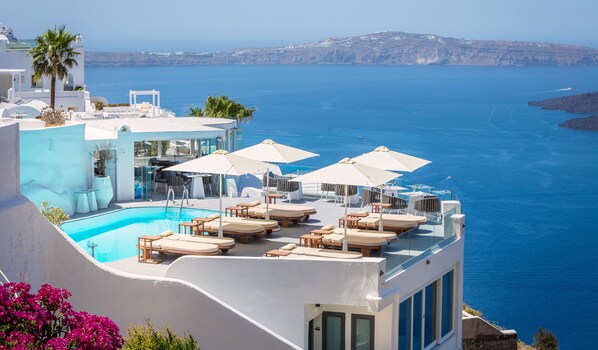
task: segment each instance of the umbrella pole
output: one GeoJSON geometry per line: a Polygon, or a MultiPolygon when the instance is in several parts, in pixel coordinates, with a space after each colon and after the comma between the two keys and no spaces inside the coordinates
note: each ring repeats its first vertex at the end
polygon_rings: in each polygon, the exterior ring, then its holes
{"type": "Polygon", "coordinates": [[[378,229],[380,232],[383,231],[383,206],[382,208],[383,200],[383,193],[382,186],[380,186],[380,208],[379,227],[378,229]]]}
{"type": "Polygon", "coordinates": [[[344,214],[345,219],[344,224],[344,232],[343,247],[343,251],[348,251],[347,231],[348,222],[347,221],[347,215],[348,195],[348,185],[345,185],[345,194],[344,198],[345,202],[345,209],[344,214]]]}
{"type": "Polygon", "coordinates": [[[268,220],[269,220],[269,201],[270,201],[268,197],[269,193],[269,168],[267,168],[266,175],[266,199],[266,210],[265,219],[268,220]]]}
{"type": "Polygon", "coordinates": [[[221,238],[223,237],[222,218],[222,174],[219,174],[219,209],[220,213],[219,220],[218,237],[221,238]]]}

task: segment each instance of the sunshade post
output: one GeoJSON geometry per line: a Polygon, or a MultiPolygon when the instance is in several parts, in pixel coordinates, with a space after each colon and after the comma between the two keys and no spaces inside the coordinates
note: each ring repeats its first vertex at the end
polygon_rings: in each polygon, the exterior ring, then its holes
{"type": "Polygon", "coordinates": [[[343,247],[343,251],[348,251],[347,231],[348,222],[347,221],[347,214],[348,194],[348,185],[345,184],[345,196],[344,194],[345,205],[344,218],[345,216],[344,225],[344,232],[343,247]]]}
{"type": "Polygon", "coordinates": [[[221,238],[223,237],[222,218],[222,189],[223,191],[222,182],[222,174],[219,174],[219,209],[220,213],[219,218],[218,237],[221,238]]]}
{"type": "Polygon", "coordinates": [[[268,197],[269,195],[269,168],[267,168],[266,173],[266,197],[265,195],[266,203],[266,209],[265,220],[269,220],[269,201],[270,201],[268,197]]]}
{"type": "Polygon", "coordinates": [[[380,209],[379,227],[378,229],[381,233],[383,230],[383,205],[382,207],[383,201],[383,185],[381,185],[380,188],[380,204],[379,211],[380,209]]]}

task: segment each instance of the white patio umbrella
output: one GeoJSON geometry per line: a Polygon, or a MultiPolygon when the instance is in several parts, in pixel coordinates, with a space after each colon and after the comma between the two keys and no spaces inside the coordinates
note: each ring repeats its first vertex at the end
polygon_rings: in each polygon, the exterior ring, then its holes
{"type": "MultiPolygon", "coordinates": [[[[432,162],[431,161],[401,153],[393,151],[384,146],[380,146],[370,152],[363,154],[353,159],[360,163],[386,170],[402,172],[411,172],[432,162]]],[[[382,206],[380,206],[380,214],[379,231],[383,231],[382,210],[382,206]]],[[[380,204],[382,204],[382,187],[380,190],[380,204]]]]}
{"type": "MultiPolygon", "coordinates": [[[[293,147],[277,143],[269,138],[260,143],[237,151],[232,153],[249,158],[265,162],[274,163],[283,163],[287,164],[320,155],[293,147]]],[[[267,170],[266,185],[266,215],[265,219],[269,221],[269,201],[267,197],[269,193],[269,169],[267,170]]]]}
{"type": "MultiPolygon", "coordinates": [[[[345,158],[337,163],[315,171],[303,175],[291,180],[306,183],[331,183],[345,186],[345,218],[347,215],[348,191],[348,186],[378,186],[402,175],[378,168],[358,163],[350,158],[345,158]]],[[[343,246],[344,251],[348,251],[348,243],[346,238],[347,234],[347,223],[345,223],[343,246]]]]}
{"type": "MultiPolygon", "coordinates": [[[[249,173],[262,172],[267,170],[271,165],[263,162],[233,154],[229,154],[227,150],[218,150],[211,154],[198,158],[167,168],[162,170],[168,171],[185,172],[210,173],[219,175],[219,209],[222,213],[222,185],[223,175],[235,175],[237,176],[249,173]]],[[[218,234],[219,238],[223,236],[222,223],[222,219],[220,216],[218,234]]]]}

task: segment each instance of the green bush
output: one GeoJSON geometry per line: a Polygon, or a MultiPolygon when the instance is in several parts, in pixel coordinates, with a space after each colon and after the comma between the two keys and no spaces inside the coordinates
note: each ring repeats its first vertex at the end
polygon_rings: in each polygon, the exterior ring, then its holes
{"type": "Polygon", "coordinates": [[[54,207],[50,206],[48,202],[42,201],[40,212],[53,224],[59,227],[66,221],[70,218],[68,214],[62,208],[54,207]]]}
{"type": "Polygon", "coordinates": [[[539,350],[559,350],[559,342],[556,336],[551,332],[547,330],[543,330],[542,328],[539,328],[537,333],[534,336],[534,341],[533,345],[534,349],[539,350]]]}
{"type": "Polygon", "coordinates": [[[182,338],[174,333],[167,327],[162,330],[155,330],[148,319],[145,326],[138,326],[132,325],[129,329],[127,338],[125,339],[124,350],[200,350],[193,336],[189,334],[184,334],[182,338]]]}

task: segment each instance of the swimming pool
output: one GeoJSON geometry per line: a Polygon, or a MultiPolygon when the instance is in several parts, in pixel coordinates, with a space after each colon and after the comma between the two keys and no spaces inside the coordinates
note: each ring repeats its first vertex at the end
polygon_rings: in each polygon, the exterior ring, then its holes
{"type": "Polygon", "coordinates": [[[86,251],[91,255],[91,249],[88,244],[98,245],[94,248],[94,258],[100,262],[111,262],[135,256],[137,252],[136,246],[138,237],[142,235],[152,235],[168,230],[178,231],[178,223],[189,221],[196,217],[205,217],[219,212],[210,210],[185,208],[179,213],[179,208],[169,208],[167,213],[163,207],[145,207],[141,208],[130,208],[64,223],[60,228],[66,233],[86,251]]]}

